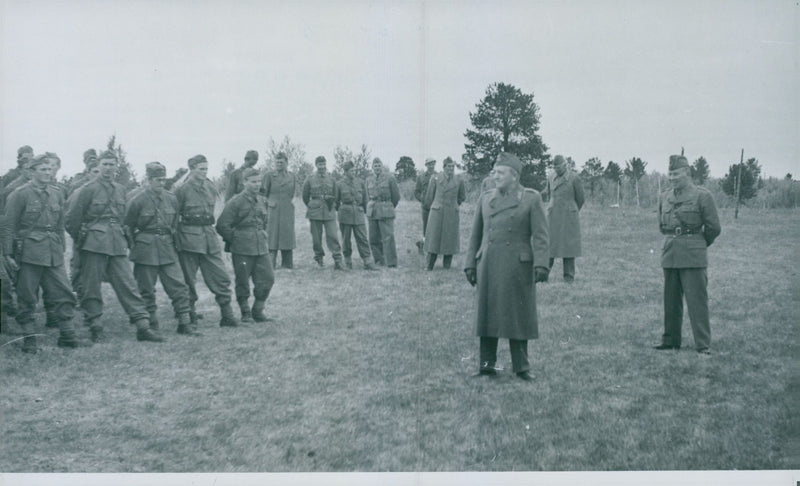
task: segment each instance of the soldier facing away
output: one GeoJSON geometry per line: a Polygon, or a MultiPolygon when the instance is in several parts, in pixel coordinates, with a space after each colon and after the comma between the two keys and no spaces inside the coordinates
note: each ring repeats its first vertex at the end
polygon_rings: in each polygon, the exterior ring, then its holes
{"type": "Polygon", "coordinates": [[[269,254],[268,237],[266,230],[267,218],[266,200],[259,193],[261,178],[257,170],[250,168],[243,170],[244,190],[227,202],[217,222],[216,229],[226,243],[226,251],[231,251],[234,269],[236,298],[240,308],[243,323],[267,322],[264,312],[265,304],[274,283],[274,274],[269,254]],[[252,278],[254,302],[251,310],[249,306],[250,287],[249,282],[252,278]]]}
{"type": "Polygon", "coordinates": [[[699,353],[710,354],[711,337],[708,307],[707,280],[707,249],[722,232],[715,203],[709,191],[692,183],[688,161],[683,155],[671,155],[669,161],[669,178],[672,189],[662,193],[658,207],[659,229],[665,236],[661,260],[664,276],[664,332],[661,344],[654,348],[660,350],[679,349],[681,345],[681,331],[683,315],[683,300],[685,296],[696,348],[699,353]]]}
{"type": "Polygon", "coordinates": [[[190,318],[189,294],[179,262],[175,244],[175,236],[178,220],[178,202],[176,196],[167,191],[163,187],[166,176],[166,167],[157,161],[146,164],[146,174],[147,180],[143,190],[128,203],[124,222],[132,236],[133,245],[130,252],[130,258],[134,263],[133,273],[149,314],[150,328],[158,330],[160,325],[156,315],[157,311],[155,292],[156,281],[160,279],[163,287],[171,300],[174,311],[178,318],[177,333],[194,336],[199,335],[190,318]]]}
{"type": "Polygon", "coordinates": [[[93,341],[98,342],[104,339],[104,327],[100,321],[103,311],[101,284],[105,277],[110,283],[131,322],[137,329],[137,341],[160,342],[164,340],[156,331],[151,329],[146,308],[135,282],[128,259],[128,241],[123,222],[125,207],[125,189],[114,181],[118,167],[118,160],[114,151],[104,151],[99,160],[100,173],[97,179],[86,184],[80,191],[74,204],[68,211],[66,228],[75,242],[74,251],[80,251],[80,283],[83,295],[81,305],[85,312],[93,341]]]}

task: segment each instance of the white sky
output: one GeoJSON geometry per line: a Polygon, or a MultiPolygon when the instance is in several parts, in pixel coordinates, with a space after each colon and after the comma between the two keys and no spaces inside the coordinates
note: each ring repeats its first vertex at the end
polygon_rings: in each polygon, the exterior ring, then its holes
{"type": "Polygon", "coordinates": [[[767,176],[800,175],[800,103],[798,81],[800,8],[795,0],[723,1],[430,1],[384,2],[362,1],[94,1],[0,0],[0,114],[0,153],[3,172],[14,164],[17,147],[28,143],[39,153],[48,150],[60,154],[66,175],[82,170],[82,152],[89,147],[101,148],[114,132],[138,175],[149,160],[163,161],[171,173],[197,152],[205,154],[218,174],[224,157],[240,164],[247,149],[265,150],[270,136],[279,141],[286,135],[303,144],[310,162],[319,153],[331,158],[337,144],[357,150],[363,142],[392,169],[401,155],[410,155],[420,168],[425,157],[460,159],[469,117],[490,83],[502,81],[534,94],[541,111],[541,134],[551,153],[574,157],[579,166],[592,156],[621,163],[637,155],[648,162],[648,170],[664,170],[668,156],[684,146],[691,161],[701,155],[708,159],[712,176],[720,177],[745,148],[745,156],[758,158],[767,176]]]}

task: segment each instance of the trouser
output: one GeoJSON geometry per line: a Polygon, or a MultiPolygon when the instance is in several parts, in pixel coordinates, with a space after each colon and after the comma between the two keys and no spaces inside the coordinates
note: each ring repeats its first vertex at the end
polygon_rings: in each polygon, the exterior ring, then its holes
{"type": "Polygon", "coordinates": [[[81,304],[86,313],[86,317],[91,326],[103,313],[103,303],[101,289],[102,282],[105,277],[114,290],[121,305],[129,317],[131,323],[148,319],[148,314],[141,296],[138,291],[131,269],[129,259],[125,256],[113,256],[82,250],[81,255],[80,280],[83,293],[81,304]]]}
{"type": "MultiPolygon", "coordinates": [[[[427,269],[432,270],[439,255],[435,253],[428,253],[427,269]]],[[[448,269],[450,268],[452,261],[453,255],[443,255],[443,268],[448,269]]]]}
{"type": "Polygon", "coordinates": [[[161,265],[150,265],[135,263],[133,273],[141,296],[145,304],[147,312],[153,315],[157,310],[155,291],[156,280],[160,278],[165,291],[171,300],[174,311],[177,316],[190,312],[189,293],[180,267],[177,262],[161,265]]]}
{"type": "Polygon", "coordinates": [[[16,289],[19,304],[16,319],[18,324],[24,329],[35,322],[34,314],[38,300],[39,289],[40,285],[44,289],[43,298],[47,299],[45,303],[52,308],[56,319],[62,332],[73,330],[72,319],[74,315],[75,299],[69,284],[67,276],[63,265],[55,266],[44,266],[26,263],[20,263],[16,289]]]}
{"type": "MultiPolygon", "coordinates": [[[[293,268],[293,250],[281,250],[281,268],[293,268]]],[[[277,268],[277,250],[270,250],[269,252],[273,269],[277,268]]]]}
{"type": "Polygon", "coordinates": [[[664,334],[662,338],[663,345],[680,346],[681,342],[681,331],[683,316],[683,300],[685,296],[696,349],[701,350],[709,348],[711,339],[708,305],[707,284],[707,273],[706,268],[664,268],[664,334]]]}
{"type": "MultiPolygon", "coordinates": [[[[574,280],[575,274],[575,257],[563,257],[563,276],[565,280],[570,281],[574,280]]],[[[549,258],[549,268],[552,269],[556,258],[549,258]]]]}
{"type": "Polygon", "coordinates": [[[422,207],[421,212],[422,216],[423,230],[423,237],[425,236],[426,232],[428,219],[430,211],[430,209],[426,209],[425,207],[422,207]]]}
{"type": "Polygon", "coordinates": [[[235,278],[235,287],[236,299],[240,306],[246,305],[250,295],[249,283],[252,278],[253,284],[253,294],[256,300],[266,300],[274,283],[274,274],[271,259],[266,255],[250,255],[232,254],[235,278]]]}
{"type": "Polygon", "coordinates": [[[180,265],[183,271],[184,279],[189,291],[190,309],[194,311],[198,296],[196,290],[197,271],[199,267],[207,288],[215,295],[215,300],[220,307],[229,305],[231,300],[231,281],[227,274],[220,252],[211,254],[182,251],[179,255],[180,265]]]}
{"type": "Polygon", "coordinates": [[[0,313],[2,313],[3,317],[13,317],[16,313],[16,308],[14,304],[14,286],[13,281],[10,277],[3,261],[0,261],[0,313]]]}
{"type": "Polygon", "coordinates": [[[330,220],[310,220],[310,225],[314,255],[315,260],[321,261],[325,255],[322,244],[322,233],[324,228],[326,239],[326,243],[328,248],[331,252],[335,261],[340,262],[342,257],[341,248],[338,237],[335,219],[330,220]]]}
{"type": "MultiPolygon", "coordinates": [[[[530,370],[528,357],[527,340],[521,340],[509,339],[509,346],[512,359],[512,366],[513,372],[517,373],[530,370]]],[[[480,357],[481,363],[487,362],[491,365],[495,365],[496,361],[498,342],[498,338],[480,336],[480,357]]]]}
{"type": "Polygon", "coordinates": [[[365,224],[360,225],[340,224],[340,228],[342,236],[343,252],[345,258],[350,258],[353,252],[351,238],[351,232],[355,239],[358,251],[360,257],[366,261],[371,255],[365,224]]]}
{"type": "Polygon", "coordinates": [[[369,219],[369,236],[370,246],[376,263],[392,267],[397,266],[397,258],[394,231],[394,219],[369,219]]]}

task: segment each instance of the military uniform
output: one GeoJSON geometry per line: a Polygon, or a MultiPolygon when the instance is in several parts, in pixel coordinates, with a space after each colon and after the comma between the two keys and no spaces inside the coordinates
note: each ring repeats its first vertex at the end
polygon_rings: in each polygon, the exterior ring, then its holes
{"type": "Polygon", "coordinates": [[[379,176],[372,174],[367,178],[367,215],[369,222],[369,237],[372,253],[376,263],[390,267],[397,267],[397,255],[394,229],[395,209],[400,199],[399,189],[393,176],[384,169],[379,176]]]}
{"type": "Polygon", "coordinates": [[[295,231],[295,208],[293,202],[296,185],[295,175],[288,172],[273,171],[266,173],[262,181],[261,192],[266,199],[268,208],[268,223],[267,232],[269,240],[269,249],[272,259],[273,268],[277,265],[277,252],[281,251],[281,267],[286,268],[293,268],[293,251],[296,246],[295,231]]]}
{"type": "Polygon", "coordinates": [[[425,240],[424,249],[428,254],[428,268],[432,269],[438,254],[444,255],[443,261],[444,268],[449,268],[453,255],[460,251],[460,223],[459,206],[466,198],[465,184],[461,178],[454,175],[448,177],[444,172],[432,177],[426,194],[425,199],[430,208],[430,213],[425,240]]]}
{"type": "Polygon", "coordinates": [[[548,181],[546,192],[549,198],[547,209],[550,233],[550,242],[549,265],[551,269],[556,258],[563,258],[563,276],[565,281],[572,282],[575,276],[575,258],[581,256],[581,237],[579,212],[584,202],[584,193],[580,177],[573,171],[567,170],[562,176],[555,174],[548,181]]]}
{"type": "MultiPolygon", "coordinates": [[[[19,305],[16,320],[26,333],[35,322],[34,313],[38,298],[39,286],[43,288],[45,301],[52,309],[60,330],[59,346],[77,347],[78,342],[71,322],[74,314],[75,298],[69,285],[64,266],[64,204],[62,192],[53,185],[41,185],[32,181],[10,194],[6,209],[7,227],[10,232],[9,240],[14,242],[14,256],[19,266],[16,283],[19,305]]],[[[28,336],[24,345],[24,350],[35,352],[36,348],[35,338],[28,336]]]]}
{"type": "Polygon", "coordinates": [[[200,180],[190,177],[176,189],[175,194],[178,200],[178,208],[180,219],[177,236],[178,236],[179,258],[189,292],[192,315],[195,323],[195,304],[198,299],[195,286],[197,271],[199,267],[207,287],[215,295],[215,299],[221,310],[222,316],[221,326],[236,326],[236,321],[231,308],[231,281],[224,266],[219,239],[214,229],[214,208],[218,194],[211,181],[207,179],[200,180]]]}
{"type": "Polygon", "coordinates": [[[235,277],[235,292],[242,316],[242,321],[246,322],[254,319],[261,322],[266,321],[264,314],[264,306],[274,282],[274,274],[269,253],[267,229],[267,208],[265,198],[259,194],[250,194],[245,190],[232,198],[225,206],[217,222],[216,229],[226,243],[226,247],[232,254],[235,277]],[[252,278],[254,302],[252,310],[248,305],[250,293],[249,282],[252,278]]]}
{"type": "Polygon", "coordinates": [[[243,184],[242,173],[245,167],[238,167],[231,172],[229,176],[228,183],[226,188],[225,197],[226,202],[231,199],[235,195],[240,193],[244,188],[243,184]]]}
{"type": "Polygon", "coordinates": [[[425,201],[426,196],[430,181],[437,173],[432,169],[417,175],[415,187],[415,197],[421,204],[421,214],[423,226],[423,237],[426,233],[430,209],[430,203],[425,201]]]}
{"type": "Polygon", "coordinates": [[[366,229],[365,213],[367,205],[366,188],[363,181],[357,177],[349,178],[345,176],[337,183],[336,201],[339,223],[343,241],[343,252],[346,266],[352,269],[352,250],[351,233],[354,236],[359,254],[363,261],[365,269],[373,267],[369,261],[371,254],[366,229]]]}
{"type": "Polygon", "coordinates": [[[337,266],[341,266],[342,260],[341,247],[338,238],[338,231],[336,225],[335,201],[336,183],[332,176],[328,173],[322,174],[317,170],[305,180],[302,197],[304,203],[307,207],[306,217],[310,222],[311,235],[315,261],[321,266],[325,254],[322,245],[322,233],[324,228],[328,248],[332,254],[337,266]]]}
{"type": "Polygon", "coordinates": [[[189,294],[179,262],[174,240],[178,221],[178,201],[174,195],[163,189],[159,192],[146,188],[138,193],[128,204],[125,217],[125,223],[132,235],[133,243],[130,253],[130,260],[134,262],[134,276],[150,317],[150,327],[158,330],[159,324],[156,317],[157,309],[155,291],[156,281],[160,278],[163,287],[170,299],[175,313],[179,320],[178,331],[182,334],[195,334],[194,329],[190,328],[190,313],[189,294]]]}
{"type": "Polygon", "coordinates": [[[713,198],[707,189],[694,186],[690,181],[682,191],[670,190],[662,193],[658,208],[659,229],[665,236],[662,252],[661,263],[664,274],[664,332],[661,347],[679,348],[681,344],[681,331],[683,315],[683,297],[685,296],[697,351],[707,351],[711,344],[707,289],[707,249],[722,231],[713,198]]]}
{"type": "Polygon", "coordinates": [[[143,300],[138,291],[128,260],[128,243],[123,224],[125,208],[125,192],[121,184],[100,178],[88,183],[79,191],[73,207],[68,210],[66,228],[76,244],[73,251],[80,251],[80,286],[83,293],[81,304],[89,323],[94,341],[101,340],[104,334],[102,325],[99,320],[103,313],[101,283],[104,278],[110,283],[130,320],[137,328],[137,338],[141,340],[162,341],[160,337],[150,331],[148,313],[143,300]]]}

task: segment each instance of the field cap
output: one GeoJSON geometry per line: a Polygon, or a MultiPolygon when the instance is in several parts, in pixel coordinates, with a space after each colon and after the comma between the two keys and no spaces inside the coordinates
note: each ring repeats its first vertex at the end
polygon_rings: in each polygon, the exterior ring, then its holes
{"type": "Polygon", "coordinates": [[[684,156],[680,155],[671,155],[669,158],[669,170],[675,170],[686,167],[687,168],[689,167],[688,160],[684,156]]]}
{"type": "Polygon", "coordinates": [[[47,154],[42,154],[29,159],[25,165],[25,168],[31,170],[41,165],[45,164],[49,164],[49,158],[47,154]]]}
{"type": "Polygon", "coordinates": [[[521,173],[522,164],[520,160],[516,155],[509,153],[501,152],[498,157],[495,163],[495,167],[503,165],[513,168],[518,174],[521,173]]]}
{"type": "Polygon", "coordinates": [[[443,161],[443,166],[449,164],[455,164],[455,162],[452,158],[448,156],[443,161]]]}
{"type": "Polygon", "coordinates": [[[259,156],[257,151],[253,150],[249,150],[246,152],[245,159],[247,159],[258,160],[259,156]]]}
{"type": "Polygon", "coordinates": [[[166,177],[166,169],[164,165],[157,161],[154,161],[146,164],[146,177],[149,178],[166,177]]]}
{"type": "Polygon", "coordinates": [[[95,149],[94,148],[90,148],[83,153],[83,158],[84,162],[85,162],[91,158],[92,159],[97,159],[97,153],[95,149]]]}
{"type": "Polygon", "coordinates": [[[553,160],[553,164],[554,166],[560,164],[566,164],[566,161],[562,155],[556,155],[553,160]]]}
{"type": "Polygon", "coordinates": [[[31,153],[29,154],[33,155],[33,151],[32,147],[28,145],[25,145],[21,147],[17,150],[18,158],[22,156],[22,155],[26,153],[31,153]]]}
{"type": "Polygon", "coordinates": [[[354,166],[353,162],[349,161],[348,161],[343,164],[343,170],[346,171],[354,168],[354,166]]]}
{"type": "Polygon", "coordinates": [[[242,171],[242,179],[246,179],[253,176],[259,176],[260,174],[258,170],[253,168],[247,168],[242,171]]]}
{"type": "Polygon", "coordinates": [[[286,153],[281,151],[282,152],[278,152],[275,157],[276,160],[281,160],[288,161],[288,157],[287,157],[286,153]]]}
{"type": "Polygon", "coordinates": [[[188,165],[190,169],[194,169],[194,167],[200,163],[207,163],[207,160],[205,156],[201,154],[199,154],[194,156],[188,160],[188,165]]]}
{"type": "Polygon", "coordinates": [[[113,159],[118,162],[117,154],[113,151],[109,150],[105,150],[107,151],[102,152],[99,157],[100,160],[107,159],[113,159]]]}
{"type": "Polygon", "coordinates": [[[435,159],[431,158],[427,158],[425,162],[425,165],[435,165],[436,161],[435,159]]]}
{"type": "Polygon", "coordinates": [[[322,162],[326,162],[326,158],[322,155],[315,157],[315,165],[322,162]]]}

